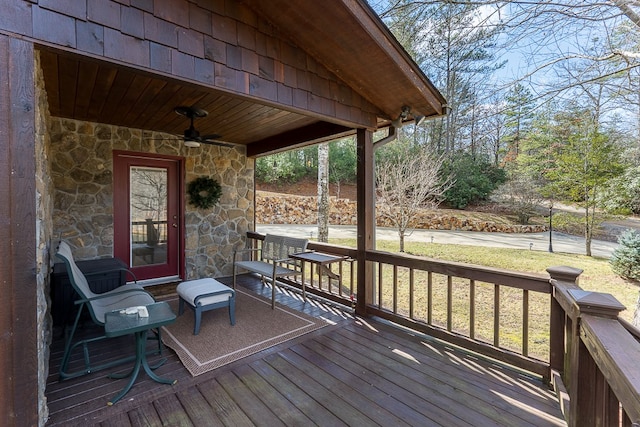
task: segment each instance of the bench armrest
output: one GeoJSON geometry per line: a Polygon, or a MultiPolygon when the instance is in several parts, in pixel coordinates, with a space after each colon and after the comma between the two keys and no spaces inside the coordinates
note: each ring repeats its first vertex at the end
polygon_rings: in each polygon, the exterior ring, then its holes
{"type": "Polygon", "coordinates": [[[256,252],[261,251],[261,248],[247,248],[243,249],[238,249],[234,250],[233,258],[233,262],[234,264],[237,260],[238,262],[237,256],[240,254],[250,252],[256,252]]]}

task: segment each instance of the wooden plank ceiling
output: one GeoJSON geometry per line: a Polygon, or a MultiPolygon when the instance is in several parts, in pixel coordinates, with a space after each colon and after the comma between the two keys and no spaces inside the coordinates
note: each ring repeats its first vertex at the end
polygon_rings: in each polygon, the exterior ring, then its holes
{"type": "Polygon", "coordinates": [[[229,143],[245,145],[312,125],[317,126],[317,118],[294,113],[234,97],[212,90],[105,63],[51,50],[41,50],[40,54],[50,112],[54,116],[168,133],[180,136],[189,126],[189,120],[173,111],[176,106],[196,106],[209,112],[208,117],[196,119],[195,126],[201,134],[219,134],[222,140],[229,143]]]}

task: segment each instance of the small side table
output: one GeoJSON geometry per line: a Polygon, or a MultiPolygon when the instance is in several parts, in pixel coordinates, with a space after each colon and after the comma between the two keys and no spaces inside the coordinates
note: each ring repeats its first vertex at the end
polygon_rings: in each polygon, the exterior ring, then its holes
{"type": "Polygon", "coordinates": [[[343,261],[349,258],[346,256],[338,256],[310,251],[308,252],[304,252],[292,254],[291,253],[290,258],[303,261],[301,268],[302,272],[302,284],[303,298],[306,302],[304,263],[309,262],[318,266],[318,285],[321,290],[322,288],[322,274],[324,273],[327,275],[328,279],[329,292],[331,292],[331,279],[340,280],[340,276],[330,270],[328,266],[332,263],[343,261]]]}
{"type": "Polygon", "coordinates": [[[159,302],[146,306],[148,311],[149,317],[139,317],[138,314],[122,314],[118,311],[110,312],[105,315],[105,335],[108,337],[116,337],[131,334],[135,334],[135,344],[136,350],[134,366],[130,372],[124,375],[112,375],[111,378],[124,378],[130,376],[130,380],[120,393],[108,402],[109,407],[119,400],[130,390],[137,378],[142,366],[150,378],[158,382],[166,384],[175,384],[177,380],[164,379],[156,375],[148,364],[146,348],[147,335],[149,330],[173,323],[176,319],[176,315],[172,311],[167,302],[159,302]]]}

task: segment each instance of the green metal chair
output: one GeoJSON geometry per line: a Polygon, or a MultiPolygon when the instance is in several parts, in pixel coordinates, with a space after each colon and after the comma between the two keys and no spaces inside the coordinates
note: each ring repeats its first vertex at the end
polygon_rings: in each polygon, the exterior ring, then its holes
{"type": "MultiPolygon", "coordinates": [[[[78,341],[73,344],[73,338],[77,329],[84,307],[88,309],[93,321],[100,326],[104,326],[106,313],[113,311],[135,306],[149,305],[155,302],[154,298],[139,285],[135,284],[126,284],[107,292],[100,294],[92,292],[85,276],[75,263],[70,246],[65,242],[60,242],[56,254],[65,264],[71,284],[80,297],[75,303],[80,306],[71,330],[66,337],[65,350],[60,367],[59,374],[61,380],[80,376],[95,371],[111,367],[133,360],[133,356],[120,359],[96,366],[91,366],[90,362],[88,344],[108,338],[104,335],[78,341]],[[84,368],[73,372],[67,371],[71,355],[77,346],[83,346],[84,362],[84,368]]],[[[161,352],[161,345],[160,332],[158,329],[157,333],[158,345],[158,352],[161,352]]]]}

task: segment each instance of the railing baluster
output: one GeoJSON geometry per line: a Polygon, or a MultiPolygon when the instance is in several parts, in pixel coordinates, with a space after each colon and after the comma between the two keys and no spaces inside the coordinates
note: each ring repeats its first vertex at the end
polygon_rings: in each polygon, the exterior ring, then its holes
{"type": "Polygon", "coordinates": [[[383,282],[382,275],[383,271],[383,267],[382,263],[378,263],[378,308],[382,308],[382,300],[383,290],[382,292],[383,282]]]}
{"type": "Polygon", "coordinates": [[[409,272],[409,317],[410,319],[414,319],[414,269],[410,267],[409,272]]]}
{"type": "Polygon", "coordinates": [[[398,266],[393,264],[393,313],[397,314],[397,310],[398,290],[398,266]]]}
{"type": "Polygon", "coordinates": [[[452,276],[447,276],[447,329],[448,331],[452,331],[452,295],[453,291],[452,280],[452,276]]]}
{"type": "Polygon", "coordinates": [[[525,356],[529,356],[528,352],[529,336],[529,291],[525,289],[523,291],[523,304],[522,335],[522,354],[525,356]]]}
{"type": "Polygon", "coordinates": [[[469,322],[470,338],[475,340],[475,313],[476,309],[475,296],[475,280],[470,279],[469,288],[470,293],[469,312],[470,319],[469,322]]]}
{"type": "Polygon", "coordinates": [[[355,269],[353,268],[354,262],[356,260],[350,259],[350,295],[348,296],[352,297],[355,293],[354,291],[355,277],[355,269]]]}
{"type": "Polygon", "coordinates": [[[494,283],[494,335],[493,344],[495,347],[499,347],[500,325],[500,285],[494,283]]]}
{"type": "Polygon", "coordinates": [[[428,270],[428,281],[427,290],[428,296],[427,317],[427,323],[432,326],[432,316],[433,287],[432,272],[428,270]]]}

